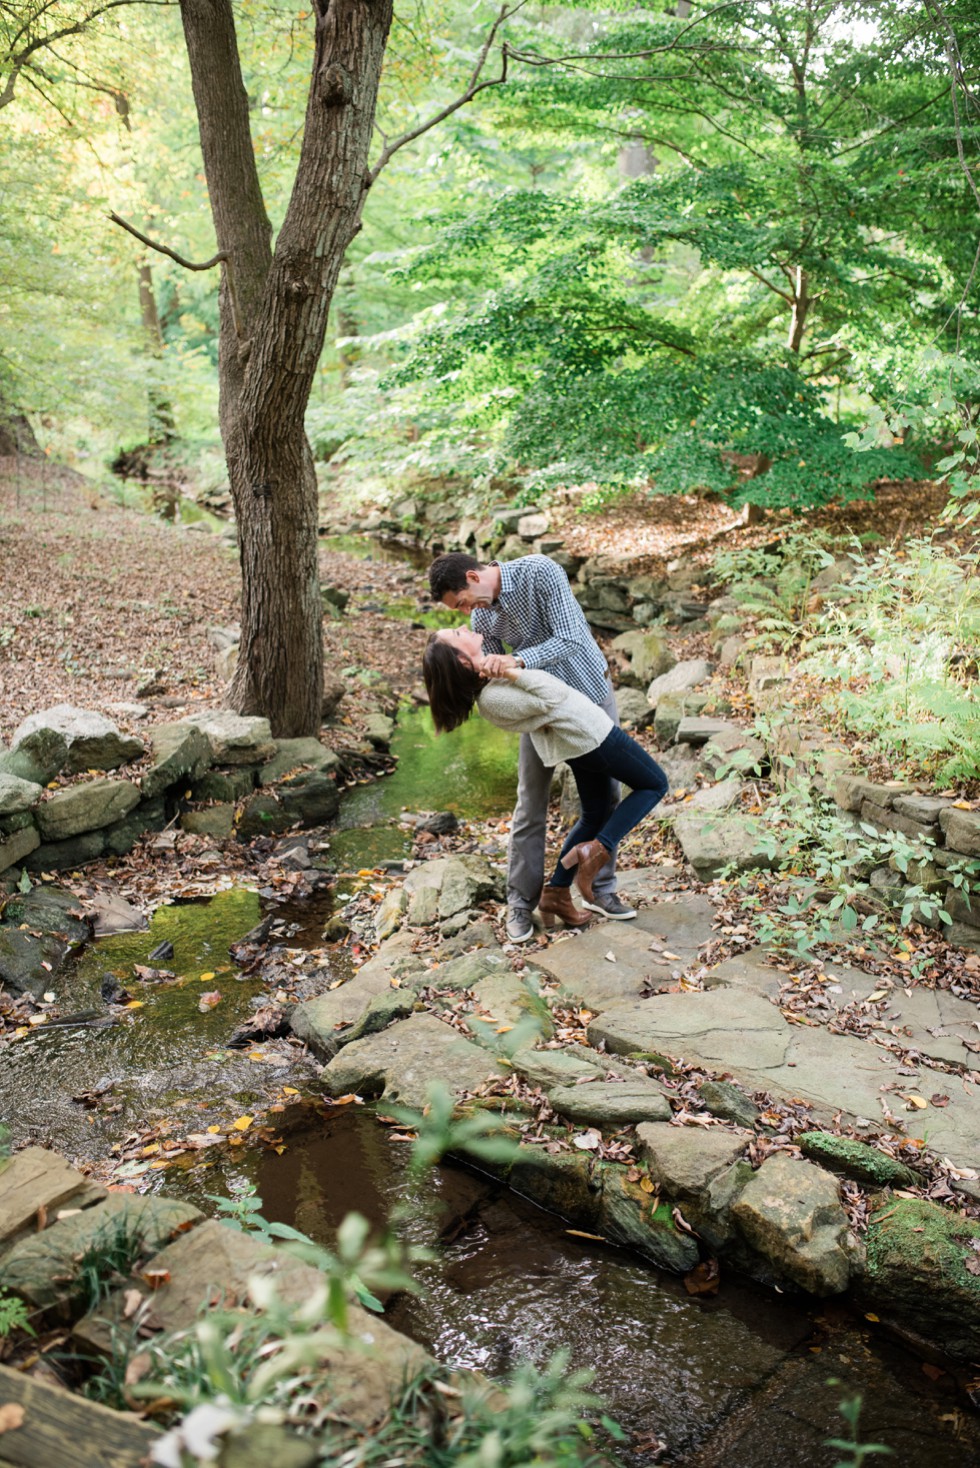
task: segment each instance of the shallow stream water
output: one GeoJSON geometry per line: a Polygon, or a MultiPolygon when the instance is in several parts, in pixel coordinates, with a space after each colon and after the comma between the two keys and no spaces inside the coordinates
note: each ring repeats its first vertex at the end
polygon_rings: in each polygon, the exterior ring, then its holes
{"type": "MultiPolygon", "coordinates": [[[[835,1407],[844,1396],[862,1393],[862,1438],[889,1443],[901,1468],[961,1468],[980,1463],[978,1418],[962,1414],[952,1390],[931,1384],[917,1361],[836,1305],[812,1306],[726,1278],[717,1297],[689,1297],[681,1282],[604,1243],[575,1236],[563,1223],[476,1172],[445,1165],[422,1195],[412,1192],[407,1237],[435,1248],[435,1258],[418,1270],[423,1293],[390,1300],[386,1316],[445,1362],[501,1375],[524,1355],[540,1361],[566,1346],[574,1364],[595,1370],[595,1386],[630,1436],[630,1463],[662,1462],[699,1468],[833,1468],[839,1455],[822,1443],[844,1429],[835,1407]]],[[[0,1074],[0,1113],[16,1119],[15,1135],[44,1140],[73,1156],[103,1156],[117,1139],[163,1103],[191,1117],[216,1097],[246,1108],[256,1067],[222,1047],[264,988],[258,978],[242,977],[227,952],[264,914],[258,893],[233,889],[205,902],[159,908],[148,931],[99,942],[57,983],[59,1013],[104,1009],[102,983],[116,976],[140,1004],[104,1027],[42,1027],[6,1049],[0,1074]],[[131,970],[168,938],[175,955],[156,964],[177,974],[173,981],[133,983],[131,970]],[[115,1110],[72,1100],[112,1082],[119,1099],[115,1110]],[[221,993],[215,1009],[201,1013],[201,994],[221,993]]],[[[267,1218],[293,1224],[320,1242],[329,1242],[340,1219],[353,1208],[380,1225],[406,1190],[404,1144],[393,1143],[368,1109],[335,1108],[314,1125],[284,1137],[284,1151],[215,1147],[161,1173],[143,1170],[139,1184],[182,1195],[213,1212],[210,1196],[256,1186],[267,1218]]],[[[410,825],[398,826],[402,812],[453,810],[462,817],[483,818],[509,810],[515,783],[515,741],[476,722],[436,742],[426,710],[402,714],[395,736],[396,773],[346,795],[327,856],[335,871],[352,871],[405,857],[410,849],[410,825]]],[[[288,911],[292,946],[316,945],[330,901],[322,896],[288,911]]],[[[404,550],[367,545],[372,558],[404,561],[404,550]]]]}

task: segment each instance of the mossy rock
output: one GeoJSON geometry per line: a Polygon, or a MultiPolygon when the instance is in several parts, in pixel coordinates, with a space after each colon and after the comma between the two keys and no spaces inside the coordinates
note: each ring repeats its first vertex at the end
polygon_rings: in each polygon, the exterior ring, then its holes
{"type": "Polygon", "coordinates": [[[909,1187],[922,1181],[911,1168],[864,1142],[822,1131],[803,1133],[798,1140],[804,1155],[828,1169],[866,1185],[876,1187],[909,1187]]]}
{"type": "Polygon", "coordinates": [[[949,1355],[964,1360],[980,1359],[980,1273],[971,1272],[980,1260],[980,1224],[922,1200],[885,1196],[869,1220],[864,1292],[875,1310],[892,1315],[897,1322],[940,1344],[949,1355]]]}
{"type": "Polygon", "coordinates": [[[635,1250],[659,1267],[675,1274],[686,1274],[698,1263],[699,1251],[696,1241],[689,1234],[679,1231],[675,1224],[671,1205],[644,1191],[640,1185],[629,1181],[624,1168],[617,1166],[607,1166],[602,1169],[601,1210],[599,1228],[610,1241],[635,1250]]]}

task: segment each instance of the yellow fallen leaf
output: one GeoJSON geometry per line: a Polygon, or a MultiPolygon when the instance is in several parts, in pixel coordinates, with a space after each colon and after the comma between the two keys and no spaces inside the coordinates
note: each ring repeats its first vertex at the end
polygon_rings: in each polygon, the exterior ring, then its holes
{"type": "Polygon", "coordinates": [[[212,970],[207,972],[202,973],[199,978],[199,982],[209,982],[215,979],[215,974],[212,970]]]}
{"type": "Polygon", "coordinates": [[[662,951],[662,958],[669,960],[679,961],[680,956],[666,949],[662,951]]]}
{"type": "Polygon", "coordinates": [[[153,1170],[164,1170],[170,1166],[169,1160],[165,1159],[156,1159],[150,1163],[150,1168],[153,1170]]]}
{"type": "Polygon", "coordinates": [[[136,1000],[128,1002],[125,1006],[126,1009],[133,1009],[143,1007],[145,1001],[136,1000]]]}
{"type": "Polygon", "coordinates": [[[153,1142],[142,1148],[141,1155],[146,1156],[154,1154],[160,1151],[160,1142],[153,1142]]]}
{"type": "Polygon", "coordinates": [[[647,1176],[643,1176],[640,1180],[639,1187],[646,1193],[651,1194],[655,1192],[655,1185],[651,1179],[647,1176]]]}
{"type": "Polygon", "coordinates": [[[288,1086],[283,1086],[282,1088],[283,1094],[290,1095],[295,1095],[299,1094],[298,1089],[288,1086]]]}
{"type": "Polygon", "coordinates": [[[223,1128],[218,1124],[212,1124],[207,1127],[207,1132],[212,1135],[217,1134],[223,1131],[223,1128]]]}
{"type": "Polygon", "coordinates": [[[514,1027],[511,1025],[506,1025],[497,1026],[496,1033],[503,1034],[510,1032],[514,1027]]]}
{"type": "Polygon", "coordinates": [[[236,1119],[232,1124],[234,1129],[240,1132],[247,1130],[254,1120],[254,1116],[248,1114],[244,1114],[236,1119]]]}
{"type": "Polygon", "coordinates": [[[865,1319],[873,1323],[879,1323],[880,1317],[873,1312],[866,1312],[865,1319]]]}
{"type": "Polygon", "coordinates": [[[606,1242],[604,1236],[581,1230],[569,1228],[564,1231],[569,1236],[602,1242],[606,1242]]]}
{"type": "Polygon", "coordinates": [[[928,1103],[923,1097],[915,1093],[909,1093],[903,1097],[908,1102],[914,1107],[918,1109],[923,1109],[927,1107],[928,1103]]]}

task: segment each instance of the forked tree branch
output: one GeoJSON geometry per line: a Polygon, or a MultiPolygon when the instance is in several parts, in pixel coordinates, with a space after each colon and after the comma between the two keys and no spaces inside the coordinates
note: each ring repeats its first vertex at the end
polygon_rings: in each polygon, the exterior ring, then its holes
{"type": "Polygon", "coordinates": [[[512,6],[503,5],[482,46],[467,88],[461,95],[422,124],[385,145],[375,165],[365,176],[365,189],[370,188],[395,152],[429,131],[471,101],[482,90],[501,85],[506,82],[509,51],[505,43],[501,49],[501,70],[498,76],[484,80],[480,79],[499,31],[503,24],[526,4],[528,0],[519,0],[512,6]]]}
{"type": "Polygon", "coordinates": [[[169,247],[154,241],[112,210],[108,216],[113,222],[128,232],[149,248],[170,258],[183,268],[197,272],[209,270],[220,264],[224,266],[236,336],[241,338],[233,271],[230,257],[224,252],[219,252],[205,262],[192,262],[169,247]]]}

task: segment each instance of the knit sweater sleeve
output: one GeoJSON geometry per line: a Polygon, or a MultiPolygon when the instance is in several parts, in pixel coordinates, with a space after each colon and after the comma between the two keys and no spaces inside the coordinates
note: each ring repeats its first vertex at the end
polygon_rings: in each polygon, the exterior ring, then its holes
{"type": "Polygon", "coordinates": [[[494,679],[479,694],[478,705],[481,715],[499,727],[516,732],[531,732],[547,724],[552,714],[568,697],[568,689],[561,681],[542,671],[528,669],[522,670],[514,680],[494,679]]]}

